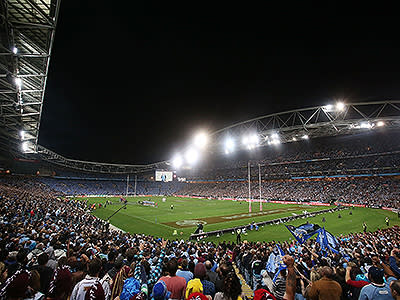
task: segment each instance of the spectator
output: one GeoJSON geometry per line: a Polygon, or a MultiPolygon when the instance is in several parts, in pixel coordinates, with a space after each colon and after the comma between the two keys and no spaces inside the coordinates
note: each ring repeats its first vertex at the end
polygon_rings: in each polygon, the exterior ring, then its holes
{"type": "Polygon", "coordinates": [[[181,277],[185,278],[186,282],[186,284],[189,280],[193,279],[193,273],[188,270],[188,260],[186,258],[180,259],[180,261],[178,261],[179,267],[179,268],[176,273],[176,275],[181,277]]]}
{"type": "Polygon", "coordinates": [[[170,259],[167,264],[167,270],[168,274],[167,276],[163,276],[159,279],[166,283],[167,288],[171,293],[171,298],[174,299],[185,299],[186,284],[186,280],[182,277],[178,276],[176,276],[176,272],[178,268],[177,260],[174,258],[170,259]]]}
{"type": "Polygon", "coordinates": [[[205,265],[207,272],[207,276],[209,280],[210,281],[215,284],[218,278],[218,274],[212,270],[213,265],[212,265],[211,261],[207,260],[206,262],[205,260],[205,265]]]}
{"type": "Polygon", "coordinates": [[[100,280],[99,276],[101,269],[102,265],[100,259],[94,258],[96,259],[91,260],[88,266],[88,274],[82,281],[78,282],[74,288],[71,296],[71,300],[84,300],[88,289],[99,282],[102,286],[104,294],[106,300],[110,299],[111,292],[109,287],[108,282],[100,280]]]}
{"type": "Polygon", "coordinates": [[[341,300],[342,289],[339,283],[333,280],[334,273],[331,267],[325,266],[320,269],[321,279],[311,284],[311,287],[308,293],[307,298],[311,300],[341,300]]]}
{"type": "Polygon", "coordinates": [[[210,298],[214,298],[215,292],[215,286],[211,281],[207,280],[206,281],[207,273],[205,265],[206,264],[204,264],[200,262],[198,263],[197,263],[194,270],[195,274],[195,278],[201,279],[200,280],[203,287],[203,294],[207,296],[208,295],[212,297],[210,298]]]}
{"type": "Polygon", "coordinates": [[[240,300],[242,299],[241,295],[242,291],[241,283],[240,283],[239,279],[234,272],[229,272],[224,278],[223,292],[217,292],[215,295],[214,300],[240,300]]]}
{"type": "Polygon", "coordinates": [[[362,288],[360,293],[359,300],[388,300],[393,299],[391,294],[390,283],[397,279],[393,277],[388,278],[385,284],[384,277],[384,270],[378,268],[373,266],[368,269],[368,277],[371,283],[367,285],[362,288]]]}

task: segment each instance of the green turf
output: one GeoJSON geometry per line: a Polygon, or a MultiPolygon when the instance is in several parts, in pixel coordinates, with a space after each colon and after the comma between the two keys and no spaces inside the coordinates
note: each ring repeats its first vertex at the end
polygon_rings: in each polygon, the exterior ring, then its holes
{"type": "MultiPolygon", "coordinates": [[[[165,203],[161,201],[161,197],[128,197],[129,203],[135,203],[139,200],[150,200],[158,203],[158,208],[141,206],[136,204],[127,205],[127,209],[123,209],[109,220],[112,224],[126,231],[133,233],[142,233],[172,239],[180,238],[187,239],[194,231],[196,226],[179,229],[172,227],[161,223],[168,222],[243,213],[248,213],[248,204],[232,201],[168,197],[165,203]],[[172,234],[177,229],[178,237],[172,234]],[[170,209],[170,204],[174,204],[174,210],[170,209]]],[[[330,232],[336,235],[362,231],[362,222],[367,222],[369,232],[386,226],[384,220],[387,215],[390,219],[390,225],[400,225],[400,220],[393,212],[378,209],[354,208],[355,209],[321,215],[306,220],[312,223],[316,223],[326,228],[330,232]],[[322,223],[322,216],[325,216],[326,222],[322,223]],[[351,210],[354,215],[348,215],[351,210]],[[340,212],[342,218],[337,218],[340,212]]],[[[289,216],[293,213],[300,214],[304,209],[309,212],[327,209],[323,206],[304,206],[299,210],[244,219],[204,225],[204,231],[211,231],[248,224],[253,221],[258,222],[289,216]]],[[[287,240],[293,238],[282,223],[278,225],[268,225],[261,227],[259,231],[250,231],[242,240],[260,241],[287,240]]],[[[94,210],[94,215],[106,219],[121,206],[121,203],[94,210]]],[[[286,209],[295,205],[263,203],[263,211],[282,208],[286,209]]],[[[236,240],[236,235],[226,233],[218,238],[214,236],[207,239],[213,241],[232,241],[236,240]]],[[[105,203],[106,199],[119,203],[119,198],[88,198],[90,203],[105,203]]],[[[299,225],[306,222],[303,218],[286,224],[299,225]]],[[[259,211],[259,203],[253,203],[253,212],[259,211]]]]}

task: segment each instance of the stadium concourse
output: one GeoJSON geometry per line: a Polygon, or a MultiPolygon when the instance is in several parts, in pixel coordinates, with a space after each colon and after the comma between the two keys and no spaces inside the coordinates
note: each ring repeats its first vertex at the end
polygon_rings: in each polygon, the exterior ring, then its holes
{"type": "MultiPolygon", "coordinates": [[[[242,298],[270,299],[395,299],[400,293],[400,229],[396,226],[375,231],[342,235],[335,238],[321,235],[297,242],[293,240],[285,242],[211,242],[178,240],[165,241],[163,237],[121,232],[91,214],[86,202],[63,197],[67,195],[124,195],[127,187],[126,177],[115,175],[82,173],[55,167],[46,173],[52,176],[13,175],[14,170],[0,176],[0,298],[5,299],[41,298],[74,299],[230,299],[234,300],[242,298]]],[[[341,202],[397,210],[399,197],[399,143],[390,135],[365,135],[314,140],[312,146],[306,141],[276,149],[260,150],[250,162],[262,170],[262,199],[269,200],[308,201],[328,202],[333,199],[341,202]]],[[[220,198],[247,198],[246,170],[247,162],[239,159],[232,163],[227,160],[213,161],[203,169],[181,171],[187,182],[154,182],[148,173],[128,184],[128,193],[160,195],[184,194],[220,198]]],[[[259,195],[258,172],[251,173],[251,195],[259,195]]]]}

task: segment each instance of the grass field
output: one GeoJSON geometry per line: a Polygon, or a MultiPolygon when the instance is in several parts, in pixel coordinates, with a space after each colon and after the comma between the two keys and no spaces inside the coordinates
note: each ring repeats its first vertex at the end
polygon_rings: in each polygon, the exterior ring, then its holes
{"type": "MultiPolygon", "coordinates": [[[[259,215],[259,203],[253,203],[252,208],[253,215],[248,215],[248,203],[223,200],[216,200],[185,198],[167,197],[166,202],[162,202],[162,197],[127,197],[128,204],[126,209],[122,209],[110,219],[110,223],[121,229],[133,233],[142,233],[170,239],[187,239],[198,226],[194,225],[200,220],[204,222],[204,231],[209,231],[249,224],[253,221],[258,222],[299,214],[306,210],[310,212],[322,210],[328,208],[323,206],[288,205],[268,203],[263,203],[263,215],[259,215]],[[157,202],[159,207],[142,206],[137,204],[138,200],[147,200],[157,202]],[[178,231],[178,236],[173,235],[174,230],[178,231]],[[172,203],[174,207],[172,211],[170,207],[172,203]]],[[[306,219],[311,223],[316,223],[326,228],[330,232],[336,235],[352,232],[360,232],[362,228],[362,222],[367,222],[369,232],[386,227],[384,219],[387,215],[390,219],[390,225],[400,225],[400,219],[392,212],[378,209],[354,208],[355,209],[321,215],[306,219]],[[343,218],[337,218],[340,212],[343,218]],[[321,222],[324,215],[326,222],[321,222]],[[348,214],[351,210],[352,215],[348,214]]],[[[243,236],[242,240],[260,241],[281,240],[288,240],[293,238],[283,224],[260,227],[259,231],[249,231],[247,236],[243,236]]],[[[106,200],[110,200],[115,204],[95,210],[93,214],[105,220],[123,205],[119,203],[119,198],[88,198],[90,203],[100,203],[105,204],[106,200]]],[[[218,238],[214,236],[207,239],[213,241],[235,241],[236,235],[226,233],[218,238]]],[[[299,225],[306,222],[303,218],[286,224],[299,225]]]]}

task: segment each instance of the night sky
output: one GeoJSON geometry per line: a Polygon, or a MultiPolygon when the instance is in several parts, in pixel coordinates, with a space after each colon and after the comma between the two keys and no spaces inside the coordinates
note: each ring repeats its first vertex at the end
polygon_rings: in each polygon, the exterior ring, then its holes
{"type": "Polygon", "coordinates": [[[128,163],[149,163],[170,159],[175,151],[198,129],[214,131],[234,123],[266,114],[287,110],[331,103],[338,99],[353,102],[392,99],[399,99],[400,59],[398,25],[394,18],[329,16],[319,13],[317,18],[305,15],[301,10],[296,17],[286,15],[285,9],[251,8],[238,7],[234,9],[203,7],[125,7],[120,4],[97,0],[83,1],[62,1],[48,76],[39,140],[40,144],[66,157],[94,161],[128,163]]]}

